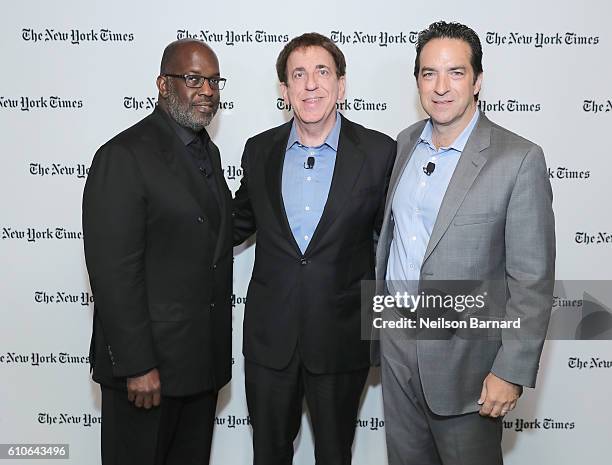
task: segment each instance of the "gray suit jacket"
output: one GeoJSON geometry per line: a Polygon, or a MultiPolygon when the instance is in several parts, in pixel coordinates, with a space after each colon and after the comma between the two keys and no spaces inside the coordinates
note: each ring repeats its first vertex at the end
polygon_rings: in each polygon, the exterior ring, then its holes
{"type": "MultiPolygon", "coordinates": [[[[496,337],[466,338],[454,333],[446,340],[417,340],[418,362],[423,389],[430,409],[439,415],[454,415],[476,411],[483,380],[490,371],[503,379],[523,386],[534,387],[551,310],[554,279],[555,241],[551,188],[542,149],[531,142],[493,123],[482,113],[464,149],[442,202],[426,251],[420,274],[420,287],[430,280],[495,280],[504,286],[505,294],[500,313],[492,318],[521,318],[523,330],[499,329],[496,337]]],[[[394,225],[391,207],[399,180],[413,152],[426,121],[421,121],[402,131],[398,137],[398,151],[386,202],[383,225],[378,244],[376,264],[377,292],[382,294],[394,225]]],[[[380,357],[378,343],[372,345],[373,362],[378,362],[380,357]]]]}

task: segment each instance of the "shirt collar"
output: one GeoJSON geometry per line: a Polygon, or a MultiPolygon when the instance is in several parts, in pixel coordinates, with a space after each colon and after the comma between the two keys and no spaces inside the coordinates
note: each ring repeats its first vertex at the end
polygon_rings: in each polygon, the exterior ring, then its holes
{"type": "MultiPolygon", "coordinates": [[[[338,145],[341,126],[341,116],[339,112],[336,112],[336,120],[334,125],[332,129],[321,146],[326,145],[332,149],[337,152],[338,145]]],[[[297,133],[296,124],[294,118],[289,136],[288,142],[286,148],[288,150],[296,143],[300,144],[299,137],[297,133]]]]}
{"type": "MultiPolygon", "coordinates": [[[[477,108],[469,123],[460,134],[446,149],[452,149],[462,153],[471,134],[477,123],[480,113],[478,108],[477,108]]],[[[432,135],[433,127],[430,118],[426,124],[420,136],[419,143],[425,143],[435,149],[432,139],[432,135]]]]}
{"type": "Polygon", "coordinates": [[[167,112],[160,107],[157,107],[160,112],[164,117],[164,118],[173,129],[183,144],[187,146],[194,141],[197,137],[201,137],[204,144],[208,142],[210,138],[206,130],[207,129],[202,129],[199,133],[189,128],[182,126],[175,121],[167,112]]]}

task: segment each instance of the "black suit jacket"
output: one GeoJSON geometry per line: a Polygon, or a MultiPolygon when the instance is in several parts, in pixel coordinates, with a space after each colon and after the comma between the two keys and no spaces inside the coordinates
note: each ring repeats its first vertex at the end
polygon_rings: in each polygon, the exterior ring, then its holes
{"type": "Polygon", "coordinates": [[[231,378],[231,297],[232,275],[231,196],[222,174],[219,152],[212,141],[208,147],[221,200],[220,207],[221,225],[216,231],[208,220],[206,196],[212,196],[212,192],[197,172],[180,140],[159,108],[153,113],[104,144],[94,156],[83,195],[83,223],[85,255],[95,303],[93,332],[90,356],[94,380],[110,387],[126,388],[126,376],[140,375],[155,367],[159,369],[163,395],[181,396],[222,387],[231,378]]]}
{"type": "Polygon", "coordinates": [[[308,370],[315,373],[330,373],[354,370],[369,366],[369,341],[361,341],[360,310],[360,280],[374,279],[374,232],[380,228],[386,191],[396,151],[396,143],[384,134],[365,128],[342,117],[337,157],[328,199],[319,223],[306,251],[302,254],[292,234],[284,208],[281,185],[284,157],[292,121],[247,140],[242,160],[243,178],[234,200],[234,242],[238,244],[257,231],[254,268],[248,291],[244,318],[243,353],[248,360],[276,369],[287,367],[297,345],[301,357],[308,370]]]}

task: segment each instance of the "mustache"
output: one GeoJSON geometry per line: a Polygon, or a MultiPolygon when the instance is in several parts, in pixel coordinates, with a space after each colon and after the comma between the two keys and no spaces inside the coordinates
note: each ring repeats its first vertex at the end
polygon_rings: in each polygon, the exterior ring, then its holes
{"type": "Polygon", "coordinates": [[[207,98],[205,99],[204,99],[192,102],[191,105],[195,106],[202,105],[216,105],[216,103],[215,99],[207,98]]]}

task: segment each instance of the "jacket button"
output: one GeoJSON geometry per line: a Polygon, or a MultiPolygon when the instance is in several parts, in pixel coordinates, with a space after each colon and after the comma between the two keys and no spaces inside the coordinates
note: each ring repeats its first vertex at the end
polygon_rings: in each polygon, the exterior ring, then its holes
{"type": "Polygon", "coordinates": [[[302,259],[301,261],[301,265],[306,265],[310,262],[306,259],[302,259]]]}
{"type": "Polygon", "coordinates": [[[213,270],[216,270],[217,268],[217,264],[213,264],[212,267],[213,270]]]}
{"type": "Polygon", "coordinates": [[[204,223],[205,219],[203,217],[199,216],[197,219],[198,222],[200,223],[204,223]]]}
{"type": "Polygon", "coordinates": [[[214,302],[210,304],[210,310],[213,310],[215,308],[215,304],[214,302]]]}

